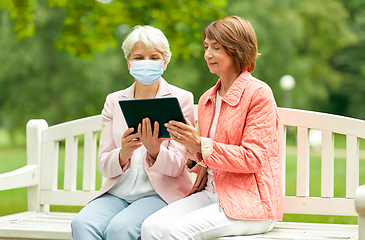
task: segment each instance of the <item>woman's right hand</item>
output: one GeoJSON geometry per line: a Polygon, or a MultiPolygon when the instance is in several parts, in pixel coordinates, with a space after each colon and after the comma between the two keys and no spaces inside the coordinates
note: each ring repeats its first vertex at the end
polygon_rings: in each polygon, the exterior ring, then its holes
{"type": "Polygon", "coordinates": [[[134,130],[134,128],[128,128],[124,133],[121,139],[121,145],[122,147],[119,153],[119,158],[120,166],[123,167],[128,161],[132,156],[134,151],[143,145],[141,141],[138,137],[138,133],[132,134],[131,134],[134,130]]]}
{"type": "Polygon", "coordinates": [[[166,122],[164,126],[167,128],[168,133],[169,132],[172,139],[180,143],[185,146],[186,150],[190,152],[191,153],[201,153],[201,140],[195,128],[190,121],[186,118],[185,117],[186,124],[184,123],[172,120],[167,123],[166,122]]]}

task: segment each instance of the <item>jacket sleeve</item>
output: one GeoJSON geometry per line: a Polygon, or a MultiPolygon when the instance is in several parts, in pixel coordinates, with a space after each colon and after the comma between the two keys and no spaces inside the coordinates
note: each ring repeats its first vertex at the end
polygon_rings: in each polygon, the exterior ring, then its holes
{"type": "Polygon", "coordinates": [[[99,170],[104,177],[108,178],[112,178],[122,174],[126,172],[130,167],[130,161],[122,168],[119,162],[119,154],[121,147],[116,146],[113,136],[113,106],[112,95],[109,94],[104,105],[104,108],[102,112],[102,127],[100,139],[99,153],[97,165],[99,170]]]}
{"type": "MultiPolygon", "coordinates": [[[[278,115],[275,101],[270,88],[260,87],[251,97],[245,118],[240,120],[242,128],[238,129],[231,129],[227,126],[224,130],[224,132],[218,134],[224,134],[226,138],[237,138],[241,140],[236,144],[226,144],[215,141],[211,141],[210,152],[201,163],[206,166],[225,171],[241,173],[252,173],[259,172],[263,165],[263,161],[267,161],[269,151],[271,146],[276,140],[278,132],[278,115]]],[[[242,100],[240,104],[245,103],[242,100]]],[[[218,122],[218,124],[226,124],[218,122]]],[[[228,120],[223,117],[222,119],[228,120]]]]}
{"type": "MultiPolygon", "coordinates": [[[[169,140],[161,144],[160,151],[156,160],[155,161],[149,157],[147,153],[145,155],[148,165],[151,169],[168,176],[175,177],[179,176],[185,169],[185,161],[187,154],[183,145],[173,140],[169,140]]],[[[194,124],[194,105],[193,96],[191,92],[187,92],[182,96],[178,98],[184,117],[194,124]]]]}

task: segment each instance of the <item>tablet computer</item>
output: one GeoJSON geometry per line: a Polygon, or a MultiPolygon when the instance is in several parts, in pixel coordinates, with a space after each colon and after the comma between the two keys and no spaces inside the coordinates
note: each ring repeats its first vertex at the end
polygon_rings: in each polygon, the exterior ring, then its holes
{"type": "Polygon", "coordinates": [[[186,123],[179,103],[177,97],[169,97],[167,98],[138,99],[130,100],[120,100],[119,103],[127,124],[129,128],[133,127],[135,132],[137,132],[139,123],[142,123],[142,120],[147,117],[151,120],[152,130],[155,121],[158,121],[159,125],[159,138],[169,138],[170,136],[164,124],[172,120],[178,121],[186,123]]]}

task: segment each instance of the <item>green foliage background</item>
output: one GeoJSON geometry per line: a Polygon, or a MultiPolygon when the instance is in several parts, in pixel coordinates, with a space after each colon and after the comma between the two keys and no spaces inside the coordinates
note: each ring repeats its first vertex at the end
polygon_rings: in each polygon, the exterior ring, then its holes
{"type": "Polygon", "coordinates": [[[114,0],[107,4],[92,0],[0,0],[0,127],[11,132],[12,137],[16,131],[25,131],[25,125],[28,120],[34,118],[44,118],[51,125],[65,121],[101,113],[106,94],[125,88],[133,83],[133,78],[129,75],[123,53],[120,47],[126,35],[133,26],[150,24],[161,29],[170,41],[173,57],[163,77],[169,82],[193,92],[197,103],[201,94],[214,84],[219,77],[210,73],[203,58],[202,31],[210,22],[228,15],[238,15],[251,21],[258,37],[260,55],[253,75],[269,84],[272,88],[279,106],[283,106],[283,91],[280,87],[279,80],[283,75],[290,74],[296,79],[296,85],[293,91],[292,107],[333,113],[365,119],[365,56],[365,0],[307,0],[303,1],[291,0],[180,0],[176,1],[162,0],[114,0]]]}
{"type": "MultiPolygon", "coordinates": [[[[43,118],[51,125],[83,117],[100,114],[107,94],[128,87],[134,81],[128,72],[126,61],[120,47],[126,35],[133,26],[149,24],[159,28],[165,33],[171,45],[173,57],[163,77],[169,82],[194,93],[196,104],[201,94],[217,82],[218,77],[210,73],[203,58],[202,31],[212,21],[230,15],[238,15],[251,21],[257,35],[260,55],[253,75],[269,84],[273,90],[278,106],[283,106],[283,92],[279,84],[280,77],[287,74],[294,76],[296,85],[292,93],[292,107],[332,113],[365,119],[365,0],[205,0],[112,0],[110,4],[104,4],[95,0],[0,0],[0,172],[12,171],[26,163],[25,147],[7,147],[8,137],[17,145],[24,145],[25,124],[30,119],[43,118]]],[[[26,188],[0,192],[3,206],[0,216],[26,209],[26,188]]],[[[356,223],[356,217],[336,219],[330,217],[312,218],[287,215],[285,221],[300,221],[356,223]]],[[[311,166],[311,181],[318,182],[318,162],[315,157],[311,166]]],[[[294,174],[296,169],[294,156],[289,156],[287,171],[294,174]]],[[[288,178],[287,183],[288,191],[295,191],[295,180],[288,178]]],[[[336,167],[336,174],[342,174],[344,163],[342,159],[335,159],[343,165],[336,167]]],[[[360,184],[364,184],[363,166],[360,162],[360,184]]],[[[343,187],[343,181],[335,186],[337,191],[343,187]]],[[[311,194],[318,194],[319,188],[311,189],[311,194]]]]}

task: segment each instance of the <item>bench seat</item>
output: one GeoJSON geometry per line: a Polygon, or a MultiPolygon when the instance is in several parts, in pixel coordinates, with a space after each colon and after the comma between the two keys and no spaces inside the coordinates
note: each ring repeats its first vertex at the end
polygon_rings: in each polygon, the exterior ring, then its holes
{"type": "Polygon", "coordinates": [[[10,215],[0,218],[0,239],[72,239],[71,232],[71,226],[70,224],[76,213],[58,212],[49,212],[49,213],[33,211],[28,211],[24,212],[10,215]]]}
{"type": "MultiPolygon", "coordinates": [[[[10,239],[14,238],[19,239],[67,239],[72,240],[70,223],[75,215],[75,213],[53,212],[48,213],[32,211],[25,212],[7,216],[0,221],[0,231],[1,239],[10,239]]],[[[336,224],[306,223],[282,222],[278,222],[275,228],[270,232],[266,234],[262,234],[247,236],[225,237],[217,238],[221,240],[258,239],[329,239],[328,235],[333,239],[344,239],[353,240],[358,239],[358,229],[357,225],[336,224]]]]}

